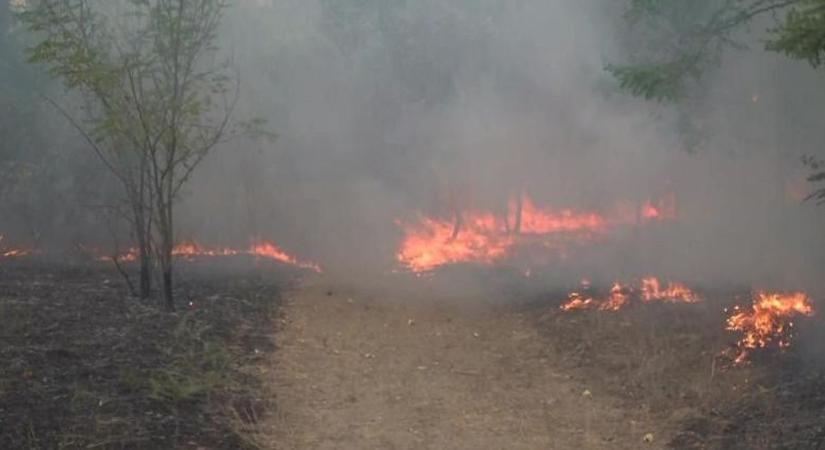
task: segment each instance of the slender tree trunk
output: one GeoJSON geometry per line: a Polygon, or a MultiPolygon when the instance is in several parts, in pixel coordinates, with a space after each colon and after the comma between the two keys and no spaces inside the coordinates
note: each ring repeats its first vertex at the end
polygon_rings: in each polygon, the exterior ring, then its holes
{"type": "Polygon", "coordinates": [[[162,286],[163,298],[167,308],[171,311],[175,310],[173,291],[172,260],[172,253],[173,245],[171,239],[170,233],[167,233],[166,230],[162,230],[161,243],[161,253],[159,257],[160,261],[162,276],[162,286]]]}
{"type": "Polygon", "coordinates": [[[519,191],[516,197],[515,213],[513,231],[515,234],[519,234],[521,232],[522,224],[523,200],[523,193],[519,191]]]}
{"type": "Polygon", "coordinates": [[[173,209],[171,187],[164,186],[170,188],[158,194],[158,199],[159,217],[158,229],[160,233],[161,246],[160,259],[162,275],[162,283],[163,297],[167,307],[171,311],[175,310],[173,291],[173,278],[172,273],[173,259],[172,254],[174,246],[173,219],[172,215],[173,209]]]}
{"type": "Polygon", "coordinates": [[[137,295],[130,277],[127,270],[122,267],[119,261],[119,256],[116,252],[112,258],[113,263],[117,271],[119,272],[126,282],[129,293],[133,297],[137,295]]]}
{"type": "Polygon", "coordinates": [[[151,194],[151,188],[148,186],[147,155],[144,151],[141,156],[140,170],[139,199],[138,209],[141,219],[139,225],[138,235],[140,258],[140,295],[142,299],[146,299],[150,297],[151,293],[151,280],[152,276],[151,269],[152,247],[151,249],[152,235],[152,214],[151,207],[152,203],[151,194]],[[150,194],[148,199],[146,193],[150,194]]]}
{"type": "MultiPolygon", "coordinates": [[[[151,294],[151,254],[150,250],[145,242],[141,242],[139,245],[140,249],[139,248],[140,256],[139,254],[140,264],[140,297],[143,299],[147,299],[151,294]]],[[[145,238],[140,240],[145,241],[145,238]]]]}
{"type": "Polygon", "coordinates": [[[461,211],[458,207],[455,210],[455,220],[452,234],[450,239],[456,239],[460,233],[460,232],[463,227],[463,216],[461,211]]]}
{"type": "Polygon", "coordinates": [[[172,268],[170,263],[164,264],[162,277],[163,283],[163,294],[164,298],[167,308],[171,311],[175,311],[174,298],[172,289],[173,287],[172,268]]]}
{"type": "Polygon", "coordinates": [[[134,231],[138,246],[138,253],[140,269],[139,279],[140,298],[145,299],[149,298],[151,294],[151,261],[152,257],[151,248],[151,211],[147,211],[146,205],[146,189],[144,168],[141,166],[141,177],[137,193],[133,197],[134,231]]]}

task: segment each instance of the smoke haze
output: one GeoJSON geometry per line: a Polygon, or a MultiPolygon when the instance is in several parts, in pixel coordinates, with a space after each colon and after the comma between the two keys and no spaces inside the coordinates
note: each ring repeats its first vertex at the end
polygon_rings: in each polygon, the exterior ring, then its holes
{"type": "MultiPolygon", "coordinates": [[[[620,201],[639,202],[674,194],[678,215],[675,221],[587,251],[546,270],[566,276],[619,277],[655,273],[708,283],[768,284],[776,288],[823,289],[817,268],[822,266],[822,211],[802,201],[808,188],[801,155],[821,153],[824,131],[813,112],[825,99],[821,77],[812,68],[763,52],[753,36],[753,51],[730,51],[720,69],[707,74],[705,91],[688,109],[696,135],[686,135],[684,110],[634,100],[621,93],[603,67],[628,55],[621,4],[602,0],[517,1],[259,0],[238,2],[228,13],[221,45],[229,53],[243,83],[238,115],[264,118],[278,137],[275,142],[237,141],[216,150],[205,162],[184,193],[178,236],[207,242],[244,243],[251,237],[270,238],[294,253],[320,262],[328,272],[364,277],[392,270],[401,232],[396,220],[412,220],[420,213],[450,218],[451,205],[502,212],[511,196],[524,189],[537,204],[559,209],[605,210],[620,201]],[[693,152],[685,151],[684,142],[697,136],[700,143],[693,152]]],[[[72,130],[44,112],[60,139],[76,155],[88,154],[72,130]]],[[[88,155],[82,159],[87,166],[96,164],[88,155]]]]}

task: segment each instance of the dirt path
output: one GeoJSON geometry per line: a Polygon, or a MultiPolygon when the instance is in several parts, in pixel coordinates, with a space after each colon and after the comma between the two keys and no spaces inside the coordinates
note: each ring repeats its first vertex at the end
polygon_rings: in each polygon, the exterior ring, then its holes
{"type": "Polygon", "coordinates": [[[585,387],[554,369],[553,357],[525,317],[487,307],[456,307],[454,303],[377,298],[341,292],[320,283],[304,287],[286,296],[278,340],[270,371],[278,412],[266,425],[266,446],[275,449],[612,449],[661,448],[661,441],[642,443],[643,435],[654,430],[613,406],[611,400],[584,394],[585,387]]]}

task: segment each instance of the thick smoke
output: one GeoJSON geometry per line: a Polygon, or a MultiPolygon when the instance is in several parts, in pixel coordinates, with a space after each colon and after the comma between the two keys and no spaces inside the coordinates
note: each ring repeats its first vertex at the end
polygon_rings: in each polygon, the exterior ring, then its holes
{"type": "MultiPolygon", "coordinates": [[[[499,210],[510,195],[524,188],[538,201],[558,207],[599,208],[622,198],[641,199],[651,186],[664,182],[674,138],[658,132],[658,126],[641,104],[610,94],[611,81],[602,69],[606,53],[615,53],[608,30],[611,26],[606,5],[580,2],[526,2],[504,5],[499,2],[376,2],[369,4],[302,1],[242,7],[233,18],[244,26],[231,26],[232,48],[241,67],[251,110],[268,119],[281,139],[257,157],[235,151],[213,158],[213,169],[226,174],[227,165],[237,164],[244,177],[228,177],[242,184],[253,178],[254,199],[242,198],[250,190],[239,185],[233,212],[217,215],[233,219],[252,202],[250,215],[265,233],[280,235],[333,266],[386,267],[390,264],[399,236],[394,220],[411,217],[415,212],[448,213],[451,205],[499,210]]],[[[202,173],[212,185],[216,174],[202,173]]]]}
{"type": "Polygon", "coordinates": [[[620,3],[601,0],[518,1],[422,0],[258,0],[237,3],[228,14],[222,44],[231,56],[243,84],[239,115],[263,117],[278,136],[276,143],[238,141],[219,149],[206,161],[184,196],[179,235],[208,242],[243,243],[251,237],[272,239],[294,253],[319,261],[332,273],[369,275],[390,271],[400,236],[396,220],[412,219],[419,212],[449,217],[452,205],[501,211],[510,195],[525,189],[537,203],[556,208],[602,210],[620,201],[638,202],[674,193],[679,217],[675,222],[589,251],[548,272],[607,279],[651,273],[710,283],[725,282],[816,290],[822,260],[821,211],[801,201],[808,189],[800,156],[819,152],[823,132],[813,108],[823,102],[820,76],[808,67],[762,51],[755,36],[753,50],[728,52],[718,70],[709,71],[689,112],[628,98],[603,69],[606,63],[622,61],[628,53],[620,3]],[[684,149],[686,138],[701,141],[690,153],[684,149]],[[691,132],[685,132],[685,115],[690,114],[691,132]]]}

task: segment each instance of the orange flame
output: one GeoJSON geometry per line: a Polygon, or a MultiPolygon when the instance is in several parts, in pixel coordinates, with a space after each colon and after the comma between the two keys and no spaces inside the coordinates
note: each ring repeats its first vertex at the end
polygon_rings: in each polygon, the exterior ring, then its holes
{"type": "Polygon", "coordinates": [[[736,306],[727,320],[727,329],[731,331],[742,332],[744,336],[737,342],[738,354],[735,359],[735,363],[741,363],[746,360],[751,350],[775,345],[780,348],[789,347],[792,336],[790,330],[794,326],[791,318],[798,316],[809,316],[813,314],[813,307],[808,296],[804,292],[784,293],[778,293],[756,292],[751,307],[744,310],[736,306]]]}
{"type": "MultiPolygon", "coordinates": [[[[448,220],[420,216],[414,223],[395,222],[403,228],[403,235],[396,258],[403,267],[415,273],[427,272],[443,265],[465,262],[472,263],[491,264],[511,256],[514,248],[535,240],[535,236],[561,238],[560,242],[547,239],[541,242],[540,247],[563,259],[567,254],[565,242],[590,242],[606,234],[615,226],[636,223],[635,214],[616,214],[606,217],[595,212],[579,212],[569,209],[555,210],[538,208],[527,195],[522,199],[520,228],[518,233],[508,232],[505,222],[492,213],[484,211],[467,211],[462,216],[464,222],[456,235],[455,224],[448,220]]],[[[662,201],[655,207],[649,202],[641,206],[640,215],[651,220],[662,220],[675,217],[675,208],[673,200],[662,201]]],[[[507,221],[514,223],[511,213],[516,209],[515,201],[510,201],[507,221]]]]}
{"type": "Polygon", "coordinates": [[[624,307],[629,300],[629,295],[626,288],[622,286],[619,282],[614,282],[614,283],[606,300],[599,307],[600,310],[611,311],[617,311],[624,307]]]}
{"type": "MultiPolygon", "coordinates": [[[[587,231],[603,231],[606,225],[606,220],[601,216],[595,213],[579,213],[569,209],[566,209],[556,212],[549,210],[543,210],[536,207],[529,198],[525,196],[523,200],[522,209],[521,232],[529,234],[548,234],[562,232],[587,231]]],[[[514,209],[513,204],[510,209],[514,209]]]]}
{"type": "MultiPolygon", "coordinates": [[[[603,311],[617,311],[629,305],[634,294],[644,302],[656,300],[664,300],[676,303],[696,303],[699,299],[698,295],[680,283],[669,282],[666,289],[660,289],[660,284],[658,279],[654,277],[645,277],[640,280],[640,286],[636,291],[632,286],[624,285],[618,281],[614,282],[607,296],[602,299],[595,299],[591,297],[585,297],[577,292],[572,292],[569,296],[567,302],[561,306],[562,310],[567,311],[593,308],[603,311]]],[[[582,285],[584,289],[589,289],[589,280],[583,279],[582,285]]]]}
{"type": "MultiPolygon", "coordinates": [[[[301,260],[288,254],[272,242],[262,241],[253,244],[247,249],[236,249],[228,247],[204,247],[192,241],[185,241],[175,246],[172,251],[172,256],[187,259],[192,259],[198,257],[215,257],[226,256],[247,255],[274,260],[287,264],[321,273],[322,271],[318,264],[301,260]]],[[[131,248],[116,257],[119,261],[130,262],[137,260],[139,253],[137,248],[131,248]]],[[[99,260],[111,261],[113,258],[109,256],[98,257],[99,260]]]]}
{"type": "Polygon", "coordinates": [[[658,279],[654,277],[647,277],[641,279],[640,295],[643,301],[667,301],[679,303],[694,303],[698,301],[696,294],[684,285],[677,282],[668,282],[667,286],[662,288],[658,279]]]}
{"type": "Polygon", "coordinates": [[[675,197],[671,194],[669,194],[662,198],[654,205],[652,201],[649,200],[642,205],[640,211],[642,218],[646,220],[659,220],[672,219],[676,217],[675,197]]]}
{"type": "Polygon", "coordinates": [[[570,311],[577,310],[588,309],[596,304],[596,301],[591,297],[586,297],[581,294],[577,292],[571,292],[568,297],[568,301],[559,308],[565,311],[570,311]]]}
{"type": "Polygon", "coordinates": [[[271,259],[298,267],[311,270],[319,273],[323,272],[318,264],[311,262],[301,261],[285,252],[273,243],[267,241],[263,241],[256,244],[253,244],[246,253],[259,257],[271,259]]]}
{"type": "Polygon", "coordinates": [[[513,237],[500,231],[495,217],[491,214],[479,213],[469,213],[464,220],[464,224],[458,235],[454,236],[454,225],[447,221],[423,217],[418,224],[406,226],[404,238],[396,258],[413,272],[425,272],[442,265],[461,262],[492,263],[505,257],[514,241],[513,237]]]}
{"type": "MultiPolygon", "coordinates": [[[[603,299],[596,299],[591,296],[582,294],[576,291],[572,292],[568,296],[568,301],[559,307],[564,311],[580,310],[593,308],[604,311],[617,311],[626,305],[630,298],[630,288],[625,286],[618,282],[614,282],[607,296],[603,299]]],[[[590,290],[590,280],[584,277],[581,281],[582,290],[590,290]]]]}
{"type": "Polygon", "coordinates": [[[30,250],[24,249],[7,249],[0,253],[0,257],[5,258],[21,257],[31,254],[30,250]]]}
{"type": "MultiPolygon", "coordinates": [[[[26,256],[32,253],[32,250],[25,248],[21,248],[9,247],[11,248],[0,247],[0,258],[8,258],[21,257],[26,256]]],[[[0,243],[5,239],[4,235],[0,234],[0,243]]]]}
{"type": "Polygon", "coordinates": [[[188,258],[208,256],[233,256],[242,253],[241,251],[229,248],[205,248],[194,242],[190,241],[186,241],[175,246],[172,251],[172,255],[178,257],[188,258]]]}

